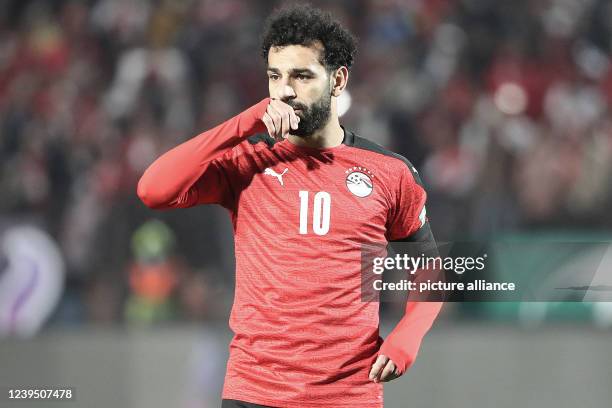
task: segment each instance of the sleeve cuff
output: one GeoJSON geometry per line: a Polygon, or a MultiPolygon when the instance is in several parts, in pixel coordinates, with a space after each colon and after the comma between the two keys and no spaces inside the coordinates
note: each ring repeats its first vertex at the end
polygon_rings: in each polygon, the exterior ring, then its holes
{"type": "Polygon", "coordinates": [[[379,353],[384,355],[390,359],[395,364],[396,368],[396,373],[399,375],[403,375],[411,366],[416,358],[416,354],[412,356],[395,347],[392,346],[388,340],[386,340],[381,347],[379,353]]]}

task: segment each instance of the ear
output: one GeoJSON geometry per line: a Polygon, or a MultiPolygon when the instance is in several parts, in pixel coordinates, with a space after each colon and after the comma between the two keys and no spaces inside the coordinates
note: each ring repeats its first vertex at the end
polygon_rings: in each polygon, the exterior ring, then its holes
{"type": "Polygon", "coordinates": [[[333,71],[330,76],[331,91],[331,95],[337,97],[342,93],[346,86],[348,81],[348,70],[345,66],[341,66],[341,67],[333,71]]]}

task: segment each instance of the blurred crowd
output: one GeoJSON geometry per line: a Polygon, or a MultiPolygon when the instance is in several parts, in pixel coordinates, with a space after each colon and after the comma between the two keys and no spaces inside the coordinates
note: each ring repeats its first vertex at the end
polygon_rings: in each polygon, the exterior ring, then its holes
{"type": "MultiPolygon", "coordinates": [[[[56,241],[66,262],[67,287],[54,319],[62,323],[131,321],[138,322],[164,321],[175,316],[196,320],[226,318],[231,302],[233,263],[231,230],[224,210],[210,206],[156,213],[142,206],[135,194],[136,182],[148,164],[169,148],[225,120],[267,96],[267,80],[258,44],[263,22],[279,1],[216,0],[58,0],[50,1],[0,0],[0,216],[5,224],[36,223],[56,241]]],[[[609,230],[612,224],[612,87],[612,3],[605,0],[519,0],[515,1],[457,0],[347,0],[310,2],[331,12],[357,35],[360,44],[348,86],[352,104],[340,121],[348,128],[404,155],[419,168],[429,193],[428,214],[437,239],[481,239],[509,231],[544,229],[609,230]]]]}

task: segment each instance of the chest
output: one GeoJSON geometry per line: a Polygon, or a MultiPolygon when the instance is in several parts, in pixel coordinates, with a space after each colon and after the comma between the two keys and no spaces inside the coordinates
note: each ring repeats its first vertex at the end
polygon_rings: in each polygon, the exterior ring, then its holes
{"type": "Polygon", "coordinates": [[[273,154],[253,159],[242,169],[244,182],[240,192],[236,229],[236,233],[270,234],[290,240],[333,241],[338,242],[344,240],[360,242],[381,241],[384,237],[389,209],[389,196],[381,176],[377,175],[373,167],[352,158],[338,155],[326,155],[302,157],[279,154],[273,154]]]}

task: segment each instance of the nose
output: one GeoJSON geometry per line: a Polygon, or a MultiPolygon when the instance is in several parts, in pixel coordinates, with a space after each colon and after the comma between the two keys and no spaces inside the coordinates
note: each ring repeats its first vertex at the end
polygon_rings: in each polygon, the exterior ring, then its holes
{"type": "Polygon", "coordinates": [[[293,99],[297,96],[292,86],[287,82],[286,82],[281,86],[279,98],[283,101],[285,102],[289,100],[293,99]]]}

